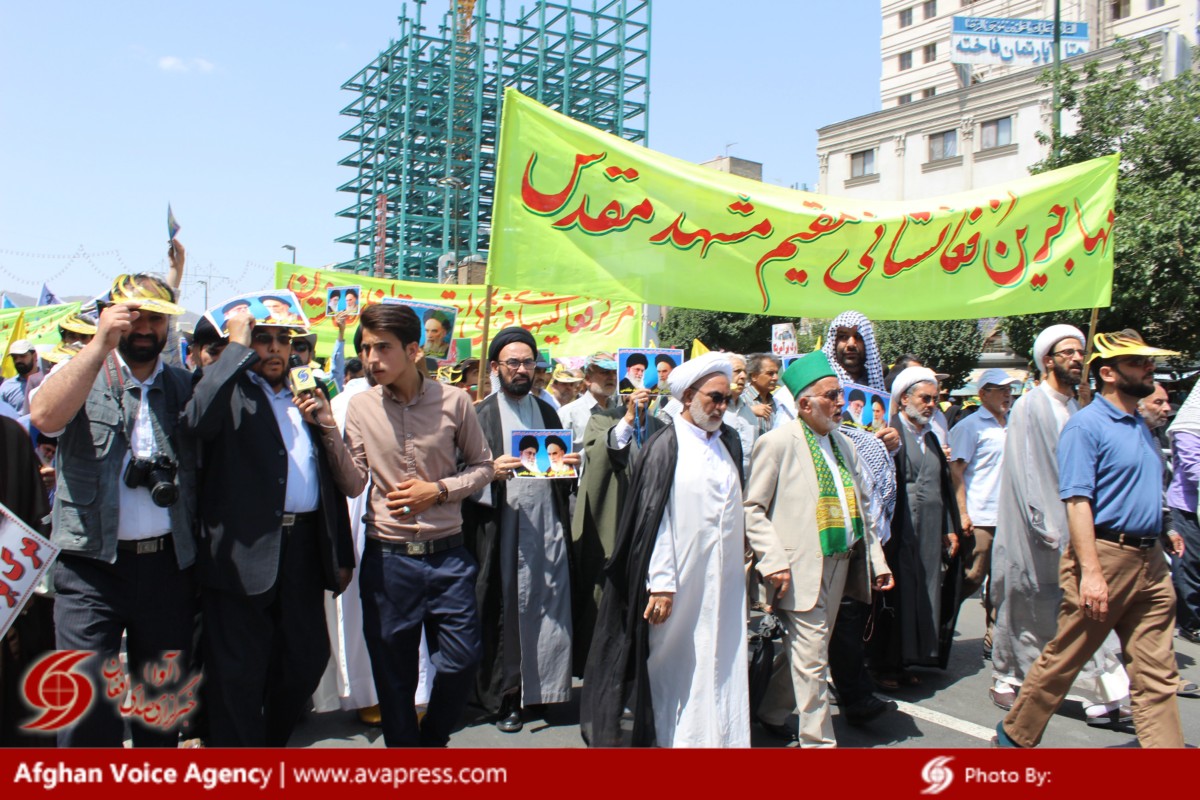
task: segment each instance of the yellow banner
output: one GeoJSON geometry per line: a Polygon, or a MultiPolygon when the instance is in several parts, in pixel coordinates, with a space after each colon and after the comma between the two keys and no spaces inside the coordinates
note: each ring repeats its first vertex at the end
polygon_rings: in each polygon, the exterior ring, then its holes
{"type": "MultiPolygon", "coordinates": [[[[600,350],[613,351],[620,347],[640,347],[642,314],[640,304],[587,298],[572,294],[558,294],[493,287],[491,330],[492,335],[505,326],[520,325],[533,334],[540,348],[548,348],[552,356],[584,356],[600,350]]],[[[485,297],[485,286],[445,284],[378,279],[344,271],[314,269],[276,262],[276,288],[293,290],[298,298],[313,330],[318,335],[318,352],[327,356],[336,340],[337,331],[331,315],[327,315],[327,292],[331,287],[362,286],[362,305],[380,302],[389,296],[455,307],[458,311],[453,338],[471,339],[473,356],[479,357],[482,343],[485,297]]],[[[351,326],[347,331],[347,339],[352,340],[353,330],[351,326]]]]}
{"type": "Polygon", "coordinates": [[[652,151],[558,114],[510,89],[504,99],[488,282],[655,304],[798,317],[831,317],[851,307],[878,319],[946,319],[987,317],[1109,305],[1112,285],[1114,204],[1118,157],[1110,156],[988,188],[926,200],[893,202],[844,199],[794,191],[722,173],[652,151]]]}

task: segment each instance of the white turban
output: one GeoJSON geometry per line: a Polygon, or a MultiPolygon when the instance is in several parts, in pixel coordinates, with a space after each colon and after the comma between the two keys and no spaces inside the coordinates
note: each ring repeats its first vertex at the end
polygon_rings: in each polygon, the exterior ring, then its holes
{"type": "Polygon", "coordinates": [[[1036,338],[1033,349],[1034,360],[1040,373],[1045,374],[1044,358],[1056,343],[1067,338],[1073,338],[1078,339],[1081,345],[1085,342],[1085,338],[1081,331],[1073,326],[1065,324],[1057,324],[1049,327],[1042,331],[1036,338]]]}
{"type": "Polygon", "coordinates": [[[898,408],[900,399],[912,386],[924,382],[938,383],[936,375],[931,369],[925,367],[911,366],[901,371],[894,380],[892,386],[892,396],[898,408]]]}
{"type": "Polygon", "coordinates": [[[686,362],[672,370],[667,379],[669,389],[672,397],[682,402],[682,397],[685,391],[710,376],[716,374],[724,375],[728,379],[732,380],[732,365],[727,355],[723,353],[711,352],[686,362]]]}

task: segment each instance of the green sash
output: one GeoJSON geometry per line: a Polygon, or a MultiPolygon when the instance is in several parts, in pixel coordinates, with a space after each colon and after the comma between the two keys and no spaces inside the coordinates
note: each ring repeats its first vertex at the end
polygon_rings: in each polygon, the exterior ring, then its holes
{"type": "MultiPolygon", "coordinates": [[[[819,494],[817,509],[817,525],[821,543],[822,553],[826,556],[844,552],[848,549],[846,525],[836,483],[816,436],[807,425],[801,422],[818,480],[819,494]]],[[[852,476],[836,443],[831,442],[852,523],[854,542],[863,536],[863,524],[857,501],[852,476]]]]}

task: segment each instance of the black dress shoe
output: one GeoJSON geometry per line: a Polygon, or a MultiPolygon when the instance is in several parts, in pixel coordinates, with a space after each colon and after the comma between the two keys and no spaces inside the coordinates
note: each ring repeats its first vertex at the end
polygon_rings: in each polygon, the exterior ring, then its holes
{"type": "Polygon", "coordinates": [[[861,725],[866,723],[886,712],[896,710],[898,705],[893,701],[883,700],[873,695],[868,695],[857,702],[843,709],[841,713],[850,725],[861,725]]]}
{"type": "Polygon", "coordinates": [[[1180,627],[1178,630],[1178,636],[1192,643],[1200,644],[1200,630],[1193,630],[1180,627]]]}
{"type": "Polygon", "coordinates": [[[798,734],[785,724],[771,724],[760,720],[759,723],[764,730],[772,736],[783,741],[798,741],[798,734]]]}
{"type": "Polygon", "coordinates": [[[519,694],[509,694],[502,697],[496,725],[501,732],[510,733],[519,732],[523,727],[519,694]]]}
{"type": "Polygon", "coordinates": [[[1087,716],[1086,722],[1089,726],[1101,728],[1117,728],[1129,725],[1133,720],[1132,710],[1130,706],[1121,705],[1119,709],[1102,714],[1098,716],[1087,716]]]}

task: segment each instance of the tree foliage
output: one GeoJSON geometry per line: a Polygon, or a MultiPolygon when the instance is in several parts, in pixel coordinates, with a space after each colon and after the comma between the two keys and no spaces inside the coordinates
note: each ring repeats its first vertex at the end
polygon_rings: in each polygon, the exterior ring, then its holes
{"type": "MultiPolygon", "coordinates": [[[[1121,155],[1116,202],[1114,287],[1111,307],[1099,309],[1098,331],[1113,331],[1128,327],[1140,330],[1149,342],[1184,352],[1185,358],[1194,359],[1200,352],[1200,317],[1195,306],[1200,284],[1200,75],[1190,70],[1169,81],[1159,81],[1160,63],[1147,46],[1129,47],[1121,68],[1103,73],[1096,61],[1062,72],[1059,87],[1062,109],[1076,113],[1078,132],[1060,138],[1060,153],[1034,165],[1031,171],[1037,173],[1117,152],[1121,155]]],[[[1037,333],[1050,324],[1067,322],[1086,330],[1090,309],[1009,318],[1005,323],[1011,345],[1019,353],[1029,353],[1037,333]]],[[[1043,80],[1053,82],[1052,73],[1043,80]]]]}
{"type": "MultiPolygon", "coordinates": [[[[698,339],[711,350],[721,350],[746,354],[770,351],[771,325],[791,322],[800,328],[799,321],[792,318],[680,308],[671,308],[659,328],[659,343],[665,347],[681,347],[686,351],[690,350],[693,339],[698,339]]],[[[802,353],[812,349],[817,337],[797,334],[798,349],[802,353]]],[[[814,330],[823,330],[824,326],[814,324],[814,330]]]]}
{"type": "Polygon", "coordinates": [[[952,389],[964,384],[978,360],[982,345],[982,337],[977,319],[936,321],[879,321],[874,323],[875,335],[885,369],[902,355],[909,354],[917,356],[923,364],[949,376],[943,383],[952,389]]]}

